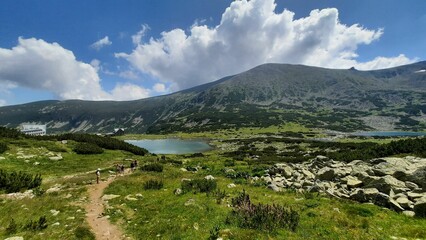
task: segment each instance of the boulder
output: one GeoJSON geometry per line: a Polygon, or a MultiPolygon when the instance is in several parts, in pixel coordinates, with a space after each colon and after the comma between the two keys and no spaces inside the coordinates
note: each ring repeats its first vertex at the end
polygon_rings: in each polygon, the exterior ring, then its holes
{"type": "Polygon", "coordinates": [[[350,199],[352,199],[359,202],[364,202],[371,201],[375,200],[377,195],[379,192],[380,191],[375,188],[368,188],[364,189],[357,189],[350,194],[350,199]]]}
{"type": "Polygon", "coordinates": [[[283,190],[281,188],[274,184],[270,184],[269,183],[268,188],[273,190],[275,192],[280,192],[283,190]]]}
{"type": "Polygon", "coordinates": [[[407,216],[412,217],[416,216],[415,215],[415,212],[414,211],[410,211],[406,210],[407,211],[403,211],[402,213],[407,216]]]}
{"type": "Polygon", "coordinates": [[[417,184],[409,181],[406,181],[405,184],[405,186],[411,190],[413,190],[419,187],[417,184]]]}
{"type": "Polygon", "coordinates": [[[352,176],[348,176],[343,179],[342,178],[343,182],[346,182],[347,187],[350,188],[355,188],[359,187],[363,185],[363,182],[356,177],[352,176]]]}
{"type": "Polygon", "coordinates": [[[420,198],[424,196],[424,195],[420,193],[408,192],[407,194],[408,198],[413,200],[414,199],[420,198]]]}
{"type": "Polygon", "coordinates": [[[226,186],[229,188],[234,188],[237,186],[233,183],[229,184],[226,186]]]}
{"type": "Polygon", "coordinates": [[[401,212],[405,210],[405,209],[398,204],[395,200],[391,199],[389,199],[389,205],[390,209],[392,209],[398,212],[401,212]]]}
{"type": "Polygon", "coordinates": [[[20,236],[13,236],[15,237],[11,237],[4,239],[7,240],[24,240],[24,238],[20,236]]]}
{"type": "Polygon", "coordinates": [[[331,168],[327,167],[322,167],[317,173],[316,179],[317,177],[317,179],[330,181],[331,180],[335,177],[335,170],[331,168]]]}
{"type": "Polygon", "coordinates": [[[178,188],[174,190],[174,194],[176,195],[180,195],[184,192],[179,188],[178,188]]]}
{"type": "Polygon", "coordinates": [[[390,196],[386,194],[379,192],[375,197],[373,203],[379,206],[380,206],[388,208],[390,204],[389,205],[390,197],[390,196]]]}
{"type": "Polygon", "coordinates": [[[395,189],[399,188],[403,188],[405,187],[405,183],[391,176],[387,175],[383,177],[381,177],[370,182],[366,187],[371,188],[375,188],[382,192],[386,194],[389,194],[391,189],[395,191],[395,189]]]}
{"type": "Polygon", "coordinates": [[[426,218],[426,197],[423,197],[416,201],[415,205],[414,203],[414,208],[415,216],[423,218],[426,218]]]}
{"type": "MultiPolygon", "coordinates": [[[[422,190],[425,191],[426,191],[426,166],[423,166],[408,174],[407,176],[407,180],[417,184],[424,189],[422,190]]],[[[426,163],[426,158],[425,161],[426,163]]]]}
{"type": "Polygon", "coordinates": [[[206,178],[204,179],[209,180],[214,180],[215,179],[212,175],[208,175],[204,177],[206,178]]]}
{"type": "Polygon", "coordinates": [[[410,205],[412,205],[412,202],[406,197],[400,197],[396,199],[396,201],[402,208],[406,209],[410,209],[410,205]]]}
{"type": "Polygon", "coordinates": [[[308,171],[310,170],[302,169],[302,172],[304,176],[305,174],[306,178],[310,179],[314,179],[315,177],[315,176],[312,172],[308,171]]]}

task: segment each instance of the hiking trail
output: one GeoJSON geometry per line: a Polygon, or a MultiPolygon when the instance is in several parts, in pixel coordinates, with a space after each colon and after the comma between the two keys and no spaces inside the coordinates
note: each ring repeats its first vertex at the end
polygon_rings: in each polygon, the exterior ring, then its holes
{"type": "MultiPolygon", "coordinates": [[[[111,224],[107,216],[103,216],[104,210],[104,201],[102,198],[104,190],[114,181],[117,176],[111,175],[106,179],[108,180],[101,181],[97,185],[95,181],[95,183],[87,187],[88,192],[89,196],[89,202],[85,205],[86,215],[86,219],[92,231],[95,235],[97,240],[112,240],[131,239],[125,236],[121,229],[115,225],[111,224]]],[[[126,169],[124,176],[130,174],[130,169],[126,169]]]]}

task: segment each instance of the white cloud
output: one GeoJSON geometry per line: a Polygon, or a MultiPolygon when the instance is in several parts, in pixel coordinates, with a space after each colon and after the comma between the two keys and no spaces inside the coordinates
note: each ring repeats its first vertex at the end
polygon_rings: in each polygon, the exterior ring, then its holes
{"type": "Polygon", "coordinates": [[[150,96],[150,90],[141,87],[133,84],[125,83],[127,84],[117,84],[111,93],[113,97],[113,99],[118,100],[130,100],[146,98],[150,96]]]}
{"type": "Polygon", "coordinates": [[[139,45],[141,43],[142,39],[148,30],[150,30],[149,26],[145,24],[144,23],[141,27],[141,30],[134,35],[132,35],[132,41],[135,45],[139,45]]]}
{"type": "Polygon", "coordinates": [[[153,90],[158,93],[163,93],[167,92],[167,90],[165,84],[160,83],[157,83],[153,86],[153,90]]]}
{"type": "Polygon", "coordinates": [[[100,61],[95,59],[89,64],[76,60],[72,51],[65,49],[57,43],[48,43],[41,39],[29,38],[31,39],[18,38],[18,45],[10,49],[6,49],[0,48],[0,83],[1,91],[5,92],[18,86],[35,89],[46,90],[51,92],[61,99],[107,100],[127,100],[144,98],[149,96],[152,91],[135,85],[123,83],[117,84],[115,88],[109,92],[104,91],[101,86],[98,71],[100,67],[100,61]]]}
{"type": "Polygon", "coordinates": [[[130,70],[126,70],[124,71],[123,71],[118,74],[120,78],[121,77],[126,79],[135,80],[139,79],[139,78],[138,74],[134,71],[130,70]]]}
{"type": "Polygon", "coordinates": [[[108,36],[105,36],[105,37],[97,41],[91,45],[89,46],[92,48],[99,51],[100,49],[104,47],[112,44],[112,42],[110,41],[108,36]]]}
{"type": "Polygon", "coordinates": [[[0,108],[2,106],[6,106],[7,102],[4,100],[0,99],[0,108]]]}
{"type": "Polygon", "coordinates": [[[163,33],[159,39],[151,39],[147,42],[142,43],[141,39],[147,28],[143,27],[134,38],[135,48],[130,54],[117,52],[116,57],[124,58],[140,71],[151,75],[165,82],[171,82],[171,89],[182,89],[215,80],[221,77],[237,73],[267,62],[293,63],[334,68],[348,68],[352,67],[368,69],[381,68],[404,64],[414,61],[402,55],[394,58],[379,57],[367,63],[357,62],[357,49],[359,45],[368,44],[379,39],[383,33],[383,29],[369,30],[357,24],[348,26],[339,22],[337,9],[331,8],[319,10],[313,10],[306,18],[294,19],[294,13],[286,9],[279,13],[275,12],[276,5],[274,0],[242,0],[232,2],[223,14],[220,24],[214,27],[209,27],[198,22],[191,26],[188,33],[181,29],[175,29],[163,33]]]}

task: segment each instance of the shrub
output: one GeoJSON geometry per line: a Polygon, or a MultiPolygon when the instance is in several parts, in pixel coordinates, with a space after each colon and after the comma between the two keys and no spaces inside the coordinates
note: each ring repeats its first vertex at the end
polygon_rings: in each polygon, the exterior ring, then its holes
{"type": "Polygon", "coordinates": [[[95,235],[91,232],[89,228],[81,226],[79,226],[74,230],[74,234],[77,239],[88,240],[95,240],[95,235]]]}
{"type": "Polygon", "coordinates": [[[5,190],[7,193],[18,192],[25,189],[30,189],[39,187],[41,185],[42,181],[41,175],[38,174],[34,176],[33,175],[21,172],[11,172],[9,173],[5,171],[0,169],[0,190],[5,190]]]}
{"type": "Polygon", "coordinates": [[[221,191],[222,190],[218,189],[214,191],[213,190],[212,195],[215,197],[217,204],[220,204],[224,198],[225,198],[227,194],[226,194],[225,190],[221,191]]]}
{"type": "Polygon", "coordinates": [[[0,154],[1,154],[8,150],[7,144],[3,142],[0,142],[0,154]]]}
{"type": "Polygon", "coordinates": [[[227,167],[235,166],[235,160],[231,159],[227,159],[226,161],[225,159],[224,166],[227,167]]]}
{"type": "Polygon", "coordinates": [[[94,144],[90,143],[78,143],[74,148],[73,150],[78,154],[99,154],[103,153],[104,150],[98,146],[94,144]]]}
{"type": "Polygon", "coordinates": [[[221,226],[216,225],[210,230],[210,234],[208,240],[214,240],[219,239],[220,227],[221,226]]]}
{"type": "Polygon", "coordinates": [[[18,225],[16,223],[13,218],[10,221],[9,225],[7,226],[5,230],[6,230],[6,234],[9,235],[16,233],[18,229],[18,225]]]}
{"type": "Polygon", "coordinates": [[[216,181],[215,180],[201,179],[193,179],[195,180],[187,181],[183,181],[181,184],[182,191],[185,193],[188,192],[193,191],[194,193],[199,192],[203,192],[208,193],[216,189],[217,185],[216,181]]]}
{"type": "Polygon", "coordinates": [[[158,163],[154,163],[150,164],[144,165],[139,168],[143,171],[154,172],[162,172],[163,170],[163,165],[162,165],[158,163]]]}
{"type": "Polygon", "coordinates": [[[47,221],[46,216],[43,215],[37,220],[36,221],[30,220],[24,227],[25,230],[38,231],[45,229],[48,225],[47,226],[47,221]]]}
{"type": "Polygon", "coordinates": [[[163,187],[163,183],[162,181],[154,180],[147,180],[149,181],[145,182],[143,186],[145,190],[148,190],[153,189],[158,190],[162,188],[163,187]]]}
{"type": "Polygon", "coordinates": [[[279,228],[286,228],[295,231],[299,222],[299,215],[297,212],[290,208],[278,205],[260,204],[255,204],[251,203],[249,195],[243,191],[240,195],[232,199],[232,204],[234,209],[227,218],[227,223],[236,223],[238,227],[261,230],[273,231],[279,228]]]}

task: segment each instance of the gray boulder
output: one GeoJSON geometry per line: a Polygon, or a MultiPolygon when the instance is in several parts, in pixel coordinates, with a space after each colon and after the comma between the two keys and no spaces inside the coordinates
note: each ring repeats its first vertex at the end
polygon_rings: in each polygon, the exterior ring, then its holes
{"type": "Polygon", "coordinates": [[[414,205],[414,208],[415,216],[423,218],[426,218],[426,197],[421,197],[423,198],[418,199],[414,205]]]}
{"type": "Polygon", "coordinates": [[[327,167],[322,167],[317,173],[317,174],[316,178],[322,180],[330,181],[331,180],[335,177],[335,170],[331,168],[327,167]]]}
{"type": "Polygon", "coordinates": [[[407,176],[407,180],[413,182],[417,184],[424,189],[422,190],[425,191],[426,191],[426,166],[423,166],[408,174],[407,176]]]}
{"type": "Polygon", "coordinates": [[[350,194],[350,199],[360,202],[364,202],[373,201],[373,203],[377,195],[379,192],[380,191],[375,188],[368,188],[364,189],[357,189],[350,194]]]}
{"type": "Polygon", "coordinates": [[[391,176],[387,175],[383,177],[381,177],[370,182],[366,187],[371,188],[375,188],[382,192],[386,194],[389,194],[391,189],[395,191],[395,189],[401,188],[405,188],[405,183],[391,176]]]}

